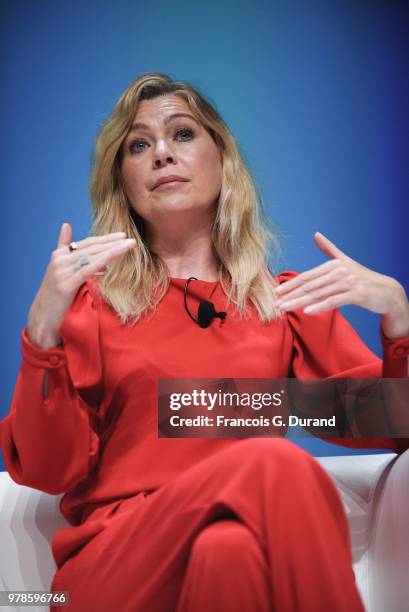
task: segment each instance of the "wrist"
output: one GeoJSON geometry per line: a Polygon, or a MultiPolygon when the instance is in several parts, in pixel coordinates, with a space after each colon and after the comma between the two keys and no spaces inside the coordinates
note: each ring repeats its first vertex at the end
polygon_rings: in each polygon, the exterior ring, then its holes
{"type": "Polygon", "coordinates": [[[61,338],[59,334],[50,330],[47,326],[35,325],[28,323],[26,329],[26,334],[31,343],[41,349],[59,348],[62,346],[62,342],[61,338]]]}
{"type": "Polygon", "coordinates": [[[392,300],[390,309],[382,315],[382,328],[386,337],[390,339],[404,338],[409,337],[409,303],[404,288],[399,284],[392,300]]]}

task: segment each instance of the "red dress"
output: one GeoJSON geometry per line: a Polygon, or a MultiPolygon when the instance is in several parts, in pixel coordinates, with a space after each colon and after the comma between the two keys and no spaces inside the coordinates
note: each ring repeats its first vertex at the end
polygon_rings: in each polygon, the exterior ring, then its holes
{"type": "MultiPolygon", "coordinates": [[[[22,333],[22,362],[9,414],[1,422],[1,441],[7,470],[16,482],[53,494],[65,493],[59,507],[71,526],[57,531],[51,544],[57,568],[52,587],[71,591],[71,610],[128,611],[209,610],[215,593],[224,610],[267,610],[276,605],[280,610],[362,610],[352,574],[348,529],[340,497],[326,473],[307,452],[285,439],[166,439],[157,437],[157,379],[162,378],[284,378],[290,376],[313,378],[339,375],[350,377],[406,377],[409,339],[389,340],[383,336],[384,362],[370,351],[337,309],[308,317],[299,309],[267,324],[261,324],[253,308],[250,319],[240,320],[233,306],[226,307],[226,299],[218,282],[192,281],[189,286],[189,308],[195,313],[199,300],[208,299],[229,315],[223,322],[216,320],[205,330],[189,319],[183,305],[184,279],[171,279],[170,287],[154,314],[140,320],[135,326],[123,326],[110,308],[98,297],[93,278],[81,286],[61,328],[63,348],[44,350],[31,344],[24,329],[22,333]],[[43,399],[44,369],[49,370],[48,397],[43,399]],[[222,572],[223,580],[219,583],[214,576],[222,572]],[[249,554],[239,555],[241,545],[249,554]],[[219,553],[217,564],[214,554],[215,546],[219,553]]],[[[337,440],[333,442],[363,448],[384,448],[399,453],[409,447],[408,439],[337,440]]],[[[284,272],[278,277],[281,283],[293,277],[295,272],[284,272]]]]}

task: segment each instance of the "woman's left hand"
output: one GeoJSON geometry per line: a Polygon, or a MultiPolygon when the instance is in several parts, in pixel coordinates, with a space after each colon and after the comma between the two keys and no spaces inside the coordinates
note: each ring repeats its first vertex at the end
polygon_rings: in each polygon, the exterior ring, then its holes
{"type": "Polygon", "coordinates": [[[278,286],[275,290],[278,297],[278,306],[284,311],[302,308],[306,314],[313,314],[330,309],[348,305],[356,305],[382,315],[382,325],[385,335],[390,338],[400,338],[409,336],[409,303],[403,286],[394,278],[381,274],[369,269],[355,261],[339,249],[322,234],[317,231],[314,236],[317,246],[332,259],[323,264],[302,273],[296,277],[278,286]]]}

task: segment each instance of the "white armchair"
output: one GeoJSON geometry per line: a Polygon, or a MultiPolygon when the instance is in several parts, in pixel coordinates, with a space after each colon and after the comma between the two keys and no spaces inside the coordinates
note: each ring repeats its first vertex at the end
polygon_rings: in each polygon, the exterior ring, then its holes
{"type": "Polygon", "coordinates": [[[353,558],[353,565],[358,587],[368,612],[408,612],[409,606],[409,450],[401,455],[390,454],[323,457],[317,459],[333,479],[342,498],[349,524],[353,558]]]}
{"type": "MultiPolygon", "coordinates": [[[[326,457],[316,458],[333,479],[342,497],[349,522],[355,573],[359,589],[368,612],[408,612],[409,605],[409,450],[399,457],[394,454],[384,454],[326,457]]],[[[68,524],[59,512],[60,496],[53,496],[16,484],[6,472],[0,472],[0,540],[2,544],[0,555],[0,590],[49,590],[55,566],[50,547],[51,538],[55,531],[68,524]]],[[[45,608],[29,608],[41,612],[45,608]]]]}

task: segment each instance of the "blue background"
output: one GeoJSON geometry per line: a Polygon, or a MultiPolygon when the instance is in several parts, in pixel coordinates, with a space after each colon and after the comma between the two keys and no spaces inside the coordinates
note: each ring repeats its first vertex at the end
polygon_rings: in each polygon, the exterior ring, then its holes
{"type": "MultiPolygon", "coordinates": [[[[88,186],[91,150],[98,129],[127,85],[144,71],[160,71],[198,86],[214,103],[232,129],[263,194],[264,203],[284,242],[284,253],[277,267],[305,270],[326,260],[311,238],[316,229],[324,233],[349,255],[370,268],[395,277],[408,288],[407,244],[408,236],[408,179],[409,35],[405,3],[348,1],[316,2],[233,1],[199,3],[185,2],[98,1],[92,2],[2,2],[1,51],[2,106],[1,110],[2,266],[4,293],[2,302],[1,415],[7,414],[20,362],[20,333],[64,221],[71,222],[76,240],[87,235],[91,222],[88,186]]],[[[342,310],[374,352],[380,354],[379,317],[351,306],[342,310]]],[[[364,453],[331,445],[315,438],[298,441],[315,455],[364,453]]]]}

